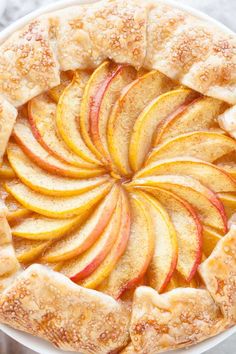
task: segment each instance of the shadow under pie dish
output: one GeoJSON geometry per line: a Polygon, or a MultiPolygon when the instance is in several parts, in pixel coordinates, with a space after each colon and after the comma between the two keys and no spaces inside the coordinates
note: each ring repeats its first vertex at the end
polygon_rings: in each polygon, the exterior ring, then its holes
{"type": "Polygon", "coordinates": [[[2,165],[0,171],[1,180],[0,299],[0,322],[48,340],[61,349],[86,353],[155,353],[189,346],[211,337],[235,325],[236,255],[236,231],[233,218],[236,203],[234,117],[236,99],[235,78],[235,35],[164,2],[118,1],[104,1],[90,5],[78,5],[40,16],[11,36],[0,46],[0,91],[1,95],[0,128],[2,165]]]}

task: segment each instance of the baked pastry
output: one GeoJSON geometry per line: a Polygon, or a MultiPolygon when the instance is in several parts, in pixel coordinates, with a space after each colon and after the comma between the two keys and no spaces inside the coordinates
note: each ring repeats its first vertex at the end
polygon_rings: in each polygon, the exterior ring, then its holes
{"type": "Polygon", "coordinates": [[[0,46],[0,119],[1,157],[0,260],[0,322],[48,340],[61,349],[86,353],[136,353],[149,354],[189,346],[221,332],[236,324],[236,228],[233,216],[236,210],[236,148],[234,120],[236,97],[236,35],[163,1],[107,0],[89,5],[79,5],[40,16],[15,33],[0,46]]]}

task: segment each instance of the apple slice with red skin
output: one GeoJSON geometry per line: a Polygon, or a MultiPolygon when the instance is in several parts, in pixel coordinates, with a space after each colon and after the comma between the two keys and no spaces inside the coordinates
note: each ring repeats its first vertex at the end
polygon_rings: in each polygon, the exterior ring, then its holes
{"type": "Polygon", "coordinates": [[[96,288],[108,277],[115,267],[117,263],[125,251],[129,240],[131,219],[130,212],[130,207],[128,199],[126,194],[123,189],[121,193],[122,203],[122,210],[121,223],[120,227],[119,234],[109,254],[97,269],[88,277],[78,284],[84,287],[89,288],[96,288]]]}
{"type": "Polygon", "coordinates": [[[165,158],[171,158],[179,156],[183,156],[194,157],[211,163],[222,156],[226,154],[236,150],[236,141],[228,136],[224,135],[220,133],[203,131],[197,131],[180,135],[172,139],[166,141],[159,145],[154,149],[153,149],[146,162],[146,165],[157,160],[165,158]]]}
{"type": "Polygon", "coordinates": [[[112,189],[102,202],[98,206],[83,225],[78,229],[71,233],[66,237],[58,241],[52,245],[50,249],[44,254],[43,260],[46,262],[53,262],[64,261],[77,256],[86,251],[95,243],[102,233],[109,222],[111,217],[114,212],[116,206],[120,191],[120,187],[118,185],[114,185],[112,189]]]}
{"type": "Polygon", "coordinates": [[[236,192],[236,182],[229,174],[219,167],[204,161],[191,157],[174,157],[176,158],[161,159],[149,164],[138,172],[136,173],[135,178],[142,178],[147,176],[168,175],[183,175],[190,176],[198,180],[205,185],[216,192],[236,192]]]}
{"type": "Polygon", "coordinates": [[[196,96],[196,92],[184,88],[180,88],[175,90],[169,91],[161,95],[156,98],[146,107],[144,109],[138,117],[134,124],[132,133],[130,141],[129,152],[129,160],[133,171],[138,171],[143,164],[145,158],[150,150],[152,146],[154,136],[157,128],[162,121],[166,119],[166,117],[172,116],[179,115],[187,109],[196,96]]]}
{"type": "Polygon", "coordinates": [[[214,192],[200,183],[199,181],[193,178],[188,176],[170,175],[165,175],[161,176],[154,176],[135,179],[129,184],[130,186],[155,187],[169,191],[175,194],[181,198],[189,202],[196,210],[199,214],[203,223],[210,226],[217,228],[223,232],[227,232],[227,219],[224,208],[223,204],[214,192]]]}
{"type": "Polygon", "coordinates": [[[155,248],[153,257],[148,269],[147,274],[149,280],[150,286],[156,289],[159,293],[163,292],[170,280],[176,268],[178,259],[178,244],[176,232],[168,213],[164,207],[160,204],[156,198],[149,194],[139,191],[141,192],[137,192],[143,200],[144,204],[146,203],[147,209],[151,216],[155,239],[155,248]]]}
{"type": "Polygon", "coordinates": [[[89,79],[90,75],[87,71],[75,71],[73,79],[70,85],[65,89],[60,98],[57,106],[56,115],[56,126],[60,135],[69,149],[86,161],[98,165],[102,164],[101,163],[90,150],[85,143],[82,137],[80,130],[78,119],[81,113],[81,103],[85,87],[89,79]]]}
{"type": "Polygon", "coordinates": [[[133,193],[129,194],[131,207],[131,228],[129,241],[125,252],[118,262],[108,278],[104,281],[104,285],[102,287],[102,291],[118,299],[125,291],[136,287],[143,278],[153,257],[155,244],[154,234],[153,230],[151,217],[147,210],[146,206],[138,194],[133,193]]]}
{"type": "Polygon", "coordinates": [[[112,110],[109,120],[107,133],[109,150],[113,161],[120,173],[128,176],[132,174],[132,170],[129,161],[129,152],[130,140],[135,122],[142,111],[151,101],[161,94],[168,91],[174,87],[173,81],[172,81],[164,75],[157,71],[151,71],[133,82],[124,88],[119,98],[116,102],[112,110]]]}
{"type": "Polygon", "coordinates": [[[94,144],[97,148],[106,158],[110,163],[110,156],[106,137],[108,120],[110,115],[111,110],[115,102],[118,98],[121,92],[121,90],[131,82],[136,79],[137,75],[136,71],[133,67],[126,65],[118,65],[114,67],[110,67],[110,72],[108,73],[104,70],[104,77],[102,80],[100,77],[101,83],[94,95],[90,97],[91,105],[89,115],[89,132],[91,137],[94,144]]]}
{"type": "Polygon", "coordinates": [[[221,201],[223,204],[225,208],[225,209],[228,219],[235,213],[236,213],[236,195],[231,193],[218,193],[218,196],[221,201]]]}
{"type": "Polygon", "coordinates": [[[95,165],[93,169],[80,168],[64,163],[48,153],[48,151],[43,148],[35,138],[32,133],[28,121],[24,119],[18,119],[14,127],[13,135],[17,143],[21,148],[24,152],[32,161],[43,169],[51,173],[58,175],[74,178],[86,178],[100,175],[105,173],[105,169],[100,167],[95,167],[95,165]]]}
{"type": "Polygon", "coordinates": [[[39,167],[30,160],[22,151],[17,144],[9,142],[7,152],[10,163],[19,179],[31,189],[46,195],[59,196],[67,196],[78,195],[90,190],[104,183],[109,180],[108,175],[100,176],[95,178],[89,179],[74,179],[52,175],[39,167]]]}
{"type": "Polygon", "coordinates": [[[182,275],[187,282],[190,282],[194,277],[202,258],[202,244],[203,240],[202,235],[202,225],[198,215],[190,204],[181,198],[171,192],[157,188],[149,187],[143,187],[144,190],[152,194],[166,209],[169,214],[176,231],[178,246],[178,258],[177,269],[182,275]]]}
{"type": "Polygon", "coordinates": [[[84,279],[89,276],[97,269],[107,256],[111,250],[118,237],[120,229],[121,223],[121,199],[119,194],[119,198],[114,212],[106,227],[96,242],[85,252],[78,257],[76,257],[64,263],[63,267],[59,271],[69,277],[72,281],[77,282],[84,279]]]}
{"type": "Polygon", "coordinates": [[[174,114],[170,115],[161,121],[157,128],[155,137],[154,142],[154,146],[158,145],[168,139],[170,139],[182,134],[195,131],[208,131],[211,129],[215,129],[219,128],[217,122],[217,118],[220,114],[224,112],[228,105],[225,103],[216,99],[208,97],[201,97],[196,99],[192,102],[179,114],[174,114]]]}
{"type": "Polygon", "coordinates": [[[71,165],[84,168],[92,168],[95,166],[87,161],[86,161],[70,150],[67,147],[63,140],[60,136],[57,131],[56,120],[56,112],[57,106],[45,93],[30,100],[28,104],[28,116],[32,131],[35,137],[42,146],[51,154],[56,157],[60,160],[71,165]]]}
{"type": "Polygon", "coordinates": [[[103,155],[97,148],[94,143],[90,134],[91,133],[90,128],[90,115],[93,104],[94,96],[98,93],[99,89],[104,82],[111,74],[112,69],[114,64],[109,61],[105,61],[93,72],[89,79],[84,91],[81,103],[79,120],[79,124],[82,137],[87,146],[99,160],[103,161],[103,163],[107,163],[106,159],[103,155]]]}

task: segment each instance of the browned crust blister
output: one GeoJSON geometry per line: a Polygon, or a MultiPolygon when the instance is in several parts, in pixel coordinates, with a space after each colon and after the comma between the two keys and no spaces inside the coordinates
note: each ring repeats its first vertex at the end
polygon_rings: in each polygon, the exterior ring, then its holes
{"type": "MultiPolygon", "coordinates": [[[[19,31],[14,33],[0,48],[0,133],[1,139],[0,156],[1,160],[16,118],[16,111],[14,107],[19,107],[35,96],[57,85],[60,80],[60,70],[92,69],[108,58],[120,63],[127,63],[139,68],[155,69],[201,93],[220,99],[231,104],[236,104],[236,37],[223,29],[163,2],[134,0],[107,0],[98,3],[71,7],[42,16],[32,21],[19,31]]],[[[150,288],[141,287],[136,290],[131,314],[126,306],[101,293],[79,287],[60,274],[38,265],[33,265],[19,275],[20,269],[12,246],[10,230],[6,220],[4,208],[1,208],[0,225],[0,290],[5,289],[0,298],[0,322],[6,323],[16,328],[46,339],[62,349],[87,353],[110,353],[125,348],[122,353],[155,353],[191,345],[217,334],[236,322],[236,233],[234,229],[220,241],[212,255],[201,265],[200,272],[207,289],[177,289],[163,295],[150,288]]]]}

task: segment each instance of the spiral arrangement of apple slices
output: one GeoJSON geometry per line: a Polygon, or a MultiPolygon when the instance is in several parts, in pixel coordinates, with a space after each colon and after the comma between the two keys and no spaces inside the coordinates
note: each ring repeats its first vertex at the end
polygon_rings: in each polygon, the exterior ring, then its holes
{"type": "Polygon", "coordinates": [[[23,265],[39,262],[61,272],[77,283],[85,287],[97,289],[118,298],[127,290],[144,283],[162,292],[178,286],[198,286],[197,269],[202,260],[209,256],[218,241],[227,231],[227,221],[236,208],[236,157],[236,141],[218,128],[217,117],[228,107],[225,103],[199,94],[172,81],[158,71],[138,71],[127,65],[119,65],[106,61],[93,72],[81,71],[62,73],[60,85],[46,93],[34,98],[20,111],[0,174],[2,181],[1,194],[9,209],[8,219],[10,223],[17,257],[23,265]]]}

